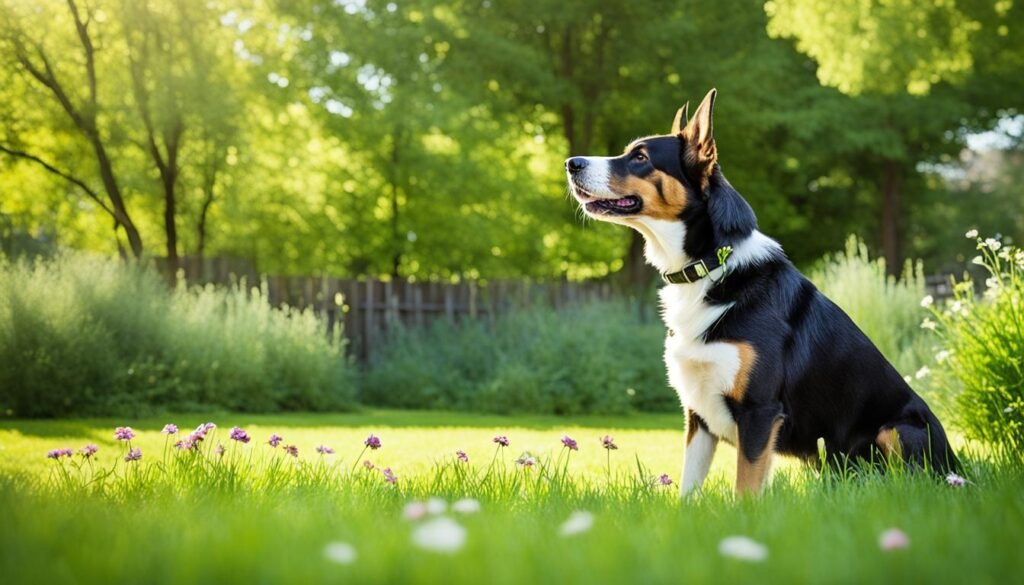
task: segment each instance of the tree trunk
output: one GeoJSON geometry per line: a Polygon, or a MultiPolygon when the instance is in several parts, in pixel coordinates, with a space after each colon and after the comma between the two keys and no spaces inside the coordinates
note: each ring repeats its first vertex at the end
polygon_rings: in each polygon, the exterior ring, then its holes
{"type": "Polygon", "coordinates": [[[167,268],[169,279],[173,282],[180,267],[180,261],[177,248],[176,217],[176,173],[171,171],[162,179],[164,194],[164,225],[166,236],[166,242],[167,268]]]}
{"type": "Polygon", "coordinates": [[[391,276],[395,278],[399,277],[402,254],[403,243],[399,230],[399,191],[398,184],[400,131],[395,131],[392,136],[393,140],[391,162],[391,223],[393,254],[391,272],[391,276]]]}
{"type": "Polygon", "coordinates": [[[887,273],[894,276],[899,276],[903,266],[902,231],[902,203],[901,199],[902,179],[902,168],[898,161],[889,160],[884,163],[881,189],[882,193],[881,215],[880,221],[883,256],[885,260],[887,273]]]}
{"type": "Polygon", "coordinates": [[[128,240],[134,259],[140,259],[143,254],[143,247],[142,240],[137,228],[128,213],[109,158],[96,130],[90,128],[86,132],[89,137],[97,160],[102,182],[110,200],[115,214],[115,220],[119,222],[128,240]]]}

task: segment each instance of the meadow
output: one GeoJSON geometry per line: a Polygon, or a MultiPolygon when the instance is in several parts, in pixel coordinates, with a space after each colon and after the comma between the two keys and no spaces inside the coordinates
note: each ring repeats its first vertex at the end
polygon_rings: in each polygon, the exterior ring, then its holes
{"type": "Polygon", "coordinates": [[[726,445],[718,452],[708,485],[699,495],[680,501],[676,486],[684,436],[681,414],[571,418],[373,410],[352,414],[252,415],[248,414],[184,415],[142,419],[12,420],[0,422],[0,566],[6,583],[174,583],[218,580],[266,583],[367,582],[687,582],[881,582],[885,581],[1002,583],[1024,570],[1018,547],[1024,532],[1024,475],[997,452],[970,447],[965,452],[964,486],[891,468],[885,475],[870,470],[818,471],[784,459],[768,492],[758,499],[736,499],[731,490],[735,451],[726,445]],[[174,449],[173,444],[209,420],[217,424],[193,450],[174,449]],[[131,443],[114,439],[116,426],[133,427],[131,443]],[[50,449],[73,449],[73,457],[47,458],[50,449]],[[88,460],[78,451],[89,443],[99,448],[88,460]],[[160,432],[169,421],[181,428],[176,436],[160,432]],[[142,451],[140,460],[124,461],[130,447],[142,451]],[[600,440],[608,435],[618,449],[606,450],[600,440]],[[282,438],[276,448],[267,443],[275,433],[282,438]],[[563,444],[565,436],[576,442],[576,451],[563,444]],[[755,543],[726,541],[738,535],[755,543]],[[295,446],[297,458],[283,450],[295,446]],[[507,448],[494,442],[506,436],[507,448]]]}

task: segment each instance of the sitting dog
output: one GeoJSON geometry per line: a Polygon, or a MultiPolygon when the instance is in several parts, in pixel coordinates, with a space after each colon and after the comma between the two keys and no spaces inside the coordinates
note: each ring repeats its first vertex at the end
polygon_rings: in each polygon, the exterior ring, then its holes
{"type": "Polygon", "coordinates": [[[668,328],[664,355],[670,384],[677,392],[689,418],[680,492],[685,495],[703,485],[720,438],[736,446],[738,454],[736,488],[738,493],[760,492],[766,485],[773,455],[779,453],[817,461],[819,437],[830,463],[899,457],[914,467],[928,467],[942,473],[956,468],[955,458],[939,420],[860,329],[793,266],[778,243],[760,232],[752,208],[721,174],[711,119],[717,91],[711,90],[688,121],[686,105],[678,111],[670,134],[637,139],[617,157],[576,156],[565,161],[571,192],[589,217],[631,227],[644,235],[646,260],[660,271],[666,284],[660,291],[663,317],[668,328]]]}

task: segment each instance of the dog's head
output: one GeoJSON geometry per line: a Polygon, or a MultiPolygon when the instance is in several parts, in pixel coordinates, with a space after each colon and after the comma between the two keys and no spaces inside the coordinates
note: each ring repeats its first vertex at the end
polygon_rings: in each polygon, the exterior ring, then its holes
{"type": "Polygon", "coordinates": [[[622,155],[614,157],[575,156],[566,161],[568,180],[572,192],[587,215],[599,220],[622,224],[635,228],[644,235],[648,245],[648,259],[662,270],[678,269],[679,264],[700,257],[716,246],[729,245],[756,229],[756,219],[746,203],[721,175],[717,162],[717,151],[712,129],[712,119],[716,90],[711,89],[689,120],[686,106],[678,110],[670,133],[638,139],[629,144],[622,155]]]}
{"type": "Polygon", "coordinates": [[[588,215],[599,220],[628,223],[630,218],[650,218],[659,220],[678,221],[688,206],[702,199],[717,160],[717,154],[712,131],[712,116],[716,90],[711,90],[697,109],[692,120],[687,121],[687,107],[679,108],[670,134],[645,137],[629,143],[622,155],[615,157],[575,156],[565,162],[572,192],[588,215]]]}

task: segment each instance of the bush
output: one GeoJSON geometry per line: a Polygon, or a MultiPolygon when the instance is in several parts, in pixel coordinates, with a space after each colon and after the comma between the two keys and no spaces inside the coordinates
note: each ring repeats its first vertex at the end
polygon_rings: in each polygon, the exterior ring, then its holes
{"type": "Polygon", "coordinates": [[[392,335],[366,371],[361,399],[375,405],[409,408],[439,408],[499,413],[552,413],[556,414],[621,413],[636,409],[660,411],[679,409],[678,398],[668,386],[662,356],[664,330],[660,323],[642,324],[624,303],[597,303],[566,310],[529,309],[498,317],[492,329],[478,321],[455,326],[440,320],[424,330],[400,330],[392,335]]]}
{"type": "Polygon", "coordinates": [[[921,367],[932,360],[934,342],[925,335],[920,326],[922,315],[920,300],[926,293],[922,264],[908,261],[899,280],[887,274],[884,259],[871,259],[866,246],[852,235],[848,240],[844,252],[826,256],[820,266],[809,273],[809,278],[827,296],[845,311],[896,368],[906,375],[918,372],[921,367]]]}
{"type": "Polygon", "coordinates": [[[936,329],[947,346],[942,355],[944,367],[958,379],[962,389],[957,398],[958,421],[968,436],[1008,448],[1017,453],[1024,444],[1024,249],[1002,245],[998,240],[990,238],[985,240],[978,239],[978,248],[982,253],[973,260],[988,271],[982,299],[976,297],[974,284],[969,277],[954,286],[954,300],[942,307],[932,306],[936,322],[936,329]]]}
{"type": "Polygon", "coordinates": [[[46,261],[12,263],[0,261],[0,393],[0,412],[13,416],[42,417],[69,415],[138,415],[166,409],[259,411],[344,409],[354,406],[353,367],[346,361],[340,330],[330,339],[313,312],[272,308],[257,288],[248,292],[243,284],[227,288],[168,288],[157,274],[140,267],[68,253],[46,261]]]}

